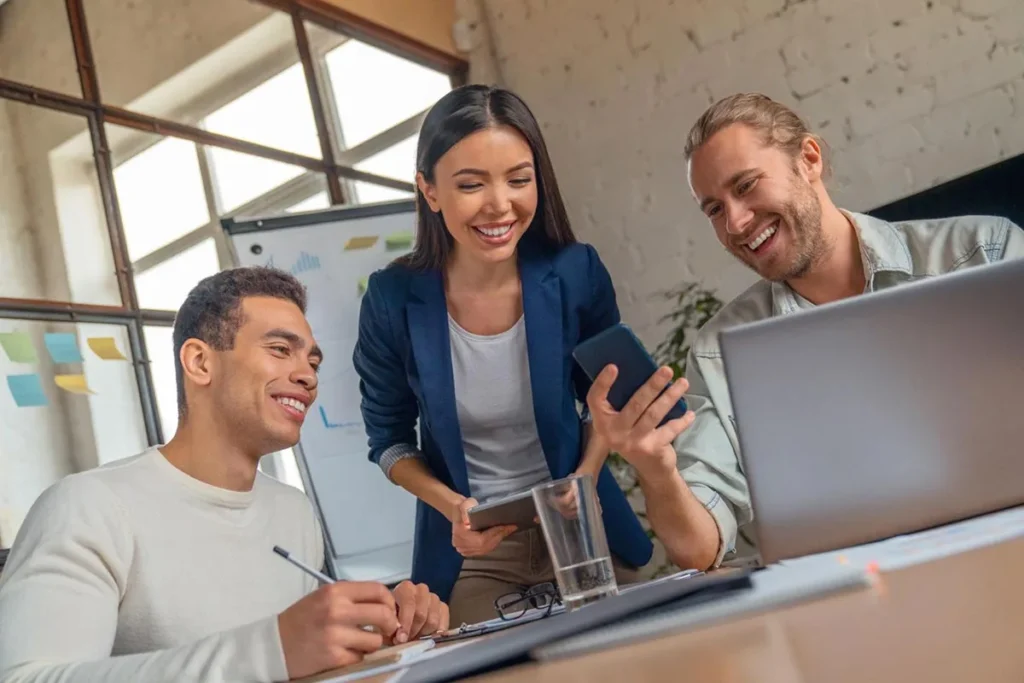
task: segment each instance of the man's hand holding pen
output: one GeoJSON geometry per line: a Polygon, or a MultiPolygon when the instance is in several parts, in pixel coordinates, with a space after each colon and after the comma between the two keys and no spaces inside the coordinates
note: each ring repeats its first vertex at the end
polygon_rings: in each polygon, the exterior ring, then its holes
{"type": "Polygon", "coordinates": [[[337,581],[304,564],[285,550],[275,547],[275,552],[322,583],[319,588],[294,604],[278,616],[278,629],[289,677],[294,679],[361,661],[364,655],[375,651],[386,645],[401,644],[448,628],[449,614],[447,605],[425,585],[403,580],[392,592],[379,582],[337,581]]]}

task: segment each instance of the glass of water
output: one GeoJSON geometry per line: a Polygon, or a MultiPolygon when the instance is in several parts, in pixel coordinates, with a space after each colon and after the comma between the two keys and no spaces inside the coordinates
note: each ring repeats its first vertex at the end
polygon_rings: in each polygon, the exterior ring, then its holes
{"type": "Polygon", "coordinates": [[[618,589],[593,480],[590,475],[573,475],[567,478],[538,485],[532,489],[532,494],[554,569],[556,580],[566,608],[570,610],[618,593],[618,589]]]}

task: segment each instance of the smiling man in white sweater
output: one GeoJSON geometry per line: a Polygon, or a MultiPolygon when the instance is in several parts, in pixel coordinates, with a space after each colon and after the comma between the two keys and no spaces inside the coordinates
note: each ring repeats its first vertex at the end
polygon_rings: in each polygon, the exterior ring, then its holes
{"type": "Polygon", "coordinates": [[[45,491],[27,515],[0,580],[0,683],[126,681],[278,681],[305,676],[354,662],[385,643],[400,642],[447,627],[447,607],[424,587],[405,582],[392,592],[378,583],[340,582],[323,586],[271,551],[278,544],[312,567],[324,566],[324,540],[311,504],[301,492],[257,472],[259,457],[296,444],[306,411],[317,395],[317,370],[322,358],[305,317],[305,289],[292,276],[272,269],[246,268],[221,272],[197,285],[179,311],[174,330],[180,418],[178,431],[169,443],[129,459],[70,476],[45,491]]]}

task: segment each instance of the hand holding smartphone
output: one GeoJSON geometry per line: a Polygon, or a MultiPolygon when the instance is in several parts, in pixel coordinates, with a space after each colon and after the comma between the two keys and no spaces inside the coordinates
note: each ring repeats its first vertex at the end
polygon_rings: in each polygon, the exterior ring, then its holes
{"type": "MultiPolygon", "coordinates": [[[[579,344],[573,351],[574,357],[592,382],[607,365],[616,365],[619,374],[608,393],[608,401],[617,411],[621,411],[633,396],[658,370],[658,365],[629,327],[620,323],[579,344]]],[[[688,410],[684,400],[680,399],[665,416],[661,424],[684,416],[688,410]]]]}

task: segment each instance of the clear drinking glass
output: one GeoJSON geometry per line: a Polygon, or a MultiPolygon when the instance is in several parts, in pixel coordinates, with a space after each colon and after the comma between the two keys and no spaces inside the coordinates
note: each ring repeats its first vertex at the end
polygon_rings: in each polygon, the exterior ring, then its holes
{"type": "Polygon", "coordinates": [[[538,485],[531,490],[564,605],[570,610],[618,593],[618,589],[593,480],[590,475],[573,475],[567,478],[538,485]]]}

